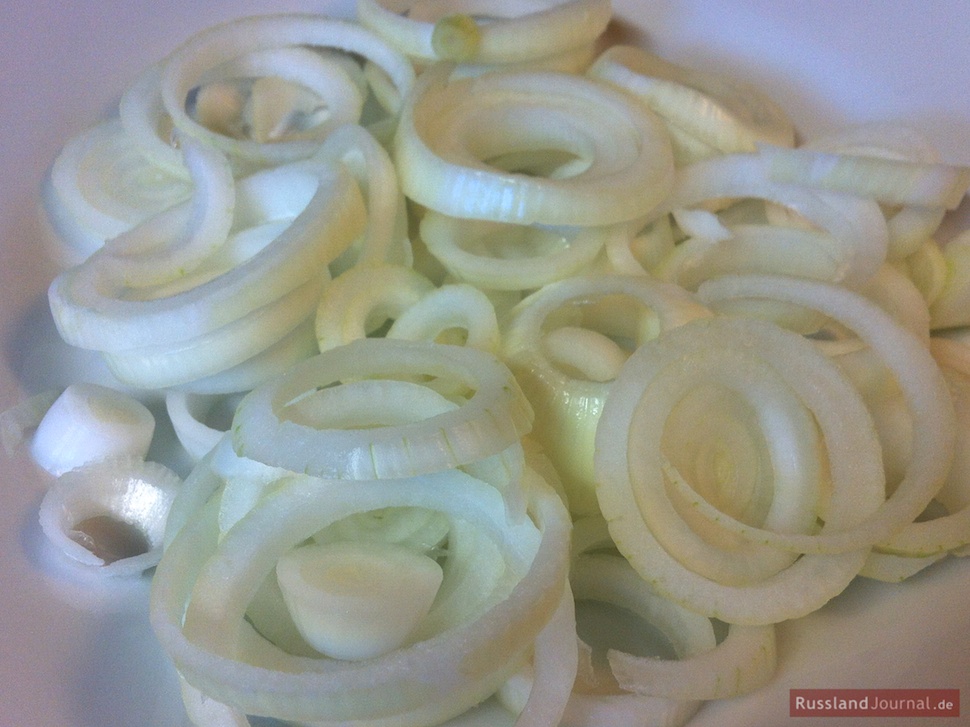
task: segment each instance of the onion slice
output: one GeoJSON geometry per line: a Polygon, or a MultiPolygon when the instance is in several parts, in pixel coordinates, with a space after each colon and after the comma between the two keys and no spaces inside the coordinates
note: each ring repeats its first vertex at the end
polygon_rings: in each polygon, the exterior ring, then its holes
{"type": "MultiPolygon", "coordinates": [[[[464,465],[498,453],[519,440],[531,428],[532,410],[508,369],[491,355],[465,347],[387,339],[363,339],[329,350],[290,369],[286,374],[254,390],[239,404],[233,426],[233,442],[239,454],[275,466],[319,476],[355,479],[404,477],[464,465]],[[398,425],[374,427],[386,414],[360,412],[361,421],[354,424],[354,399],[347,399],[344,414],[351,423],[346,429],[334,421],[326,408],[300,416],[301,401],[317,392],[324,396],[341,388],[324,388],[349,378],[404,376],[443,377],[447,385],[468,387],[472,394],[454,409],[398,425]]],[[[403,415],[414,416],[402,399],[403,415]]]]}
{"type": "Polygon", "coordinates": [[[41,527],[51,542],[80,567],[93,568],[105,576],[137,576],[156,565],[160,560],[167,516],[182,480],[175,473],[162,465],[133,458],[105,460],[74,469],[59,477],[47,492],[41,504],[39,515],[41,527]]]}
{"type": "Polygon", "coordinates": [[[531,224],[574,225],[606,225],[635,219],[651,211],[665,195],[674,169],[667,134],[658,120],[617,91],[582,77],[548,72],[500,72],[473,78],[450,79],[446,66],[424,73],[403,111],[394,146],[394,156],[405,195],[420,204],[453,217],[531,224]],[[565,178],[548,178],[504,171],[489,162],[507,153],[551,149],[580,159],[583,166],[565,178]]]}

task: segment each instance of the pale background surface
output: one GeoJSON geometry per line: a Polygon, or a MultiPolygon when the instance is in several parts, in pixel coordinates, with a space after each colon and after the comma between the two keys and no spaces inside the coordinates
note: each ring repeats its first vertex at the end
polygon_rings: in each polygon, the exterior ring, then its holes
{"type": "MultiPolygon", "coordinates": [[[[297,9],[348,13],[351,2],[224,0],[194,3],[165,0],[85,0],[69,3],[52,0],[5,0],[0,21],[0,410],[29,394],[82,377],[78,369],[91,363],[67,354],[55,337],[43,293],[54,270],[43,260],[35,208],[38,187],[47,166],[68,137],[111,111],[118,95],[143,66],[158,59],[193,32],[215,22],[246,14],[297,9]]],[[[970,4],[962,0],[898,0],[859,4],[820,0],[781,3],[770,0],[630,0],[614,2],[623,40],[640,40],[672,60],[707,67],[727,68],[765,88],[791,113],[806,136],[861,120],[906,120],[923,128],[951,161],[970,165],[970,49],[965,36],[970,24],[970,4]]],[[[147,623],[144,586],[111,591],[72,579],[47,552],[35,518],[42,489],[25,457],[0,464],[0,724],[18,727],[179,727],[185,723],[173,675],[155,644],[147,623]]],[[[788,720],[788,689],[815,687],[954,687],[970,698],[970,632],[966,605],[970,590],[970,562],[953,562],[931,570],[900,588],[860,583],[815,616],[780,628],[780,671],[774,684],[756,695],[703,708],[690,727],[782,725],[834,727],[834,720],[788,720]]],[[[854,727],[867,727],[869,720],[853,719],[854,727]]],[[[893,719],[893,727],[907,726],[907,720],[893,719]]]]}

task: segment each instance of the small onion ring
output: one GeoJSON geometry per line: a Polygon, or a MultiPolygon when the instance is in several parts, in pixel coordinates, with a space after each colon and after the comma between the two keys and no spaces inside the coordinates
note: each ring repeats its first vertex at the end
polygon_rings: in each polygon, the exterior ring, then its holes
{"type": "Polygon", "coordinates": [[[414,82],[414,72],[407,60],[377,35],[353,22],[312,14],[279,14],[244,18],[212,27],[193,36],[169,56],[163,67],[160,85],[163,104],[175,127],[191,136],[203,139],[217,147],[224,147],[258,164],[276,163],[293,160],[285,156],[285,144],[277,145],[239,143],[206,128],[191,118],[185,108],[185,101],[190,91],[203,81],[208,73],[244,54],[289,46],[325,47],[358,54],[376,63],[388,73],[399,94],[406,95],[414,82]]]}
{"type": "Polygon", "coordinates": [[[76,468],[59,477],[46,493],[40,507],[39,518],[42,529],[52,543],[81,567],[96,568],[98,573],[107,576],[136,576],[155,566],[160,561],[167,517],[181,482],[180,478],[167,467],[140,459],[123,457],[104,460],[76,468]],[[119,527],[137,533],[145,548],[142,552],[127,552],[142,543],[128,543],[127,533],[115,534],[119,527]]]}
{"type": "Polygon", "coordinates": [[[278,378],[252,391],[239,405],[233,427],[234,444],[239,454],[275,466],[319,476],[356,479],[386,478],[407,476],[460,466],[498,453],[514,443],[531,428],[532,410],[508,369],[490,354],[465,347],[387,339],[359,339],[300,363],[278,378]],[[349,377],[431,375],[457,382],[474,390],[470,399],[454,410],[407,424],[365,429],[318,428],[312,421],[292,420],[289,410],[305,394],[349,377]]]}

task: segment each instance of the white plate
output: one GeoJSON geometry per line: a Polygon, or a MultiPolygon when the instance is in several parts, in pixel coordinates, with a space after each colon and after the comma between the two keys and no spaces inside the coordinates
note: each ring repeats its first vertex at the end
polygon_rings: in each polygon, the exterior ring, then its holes
{"type": "MultiPolygon", "coordinates": [[[[143,66],[158,59],[192,32],[218,21],[247,14],[286,10],[349,10],[350,2],[128,0],[64,3],[53,0],[5,0],[0,31],[0,410],[32,393],[79,378],[79,357],[66,356],[53,331],[43,292],[53,272],[40,253],[41,228],[35,212],[39,183],[56,150],[72,135],[111,111],[119,93],[143,66]]],[[[904,120],[924,128],[950,161],[970,164],[970,47],[965,36],[970,24],[970,4],[964,0],[900,1],[878,5],[807,0],[789,4],[768,0],[616,0],[621,38],[648,44],[671,59],[702,67],[727,69],[762,86],[789,110],[806,136],[861,120],[904,120]]],[[[155,644],[147,622],[144,585],[109,589],[71,577],[47,549],[35,520],[43,485],[25,456],[0,461],[0,724],[20,727],[174,727],[186,724],[172,673],[155,644]]],[[[970,696],[969,562],[947,562],[899,586],[859,582],[816,615],[780,627],[780,671],[771,686],[751,696],[704,707],[690,727],[788,724],[788,689],[818,687],[958,688],[970,696]]],[[[836,720],[798,718],[793,726],[836,725],[836,720]]],[[[895,727],[918,723],[900,718],[888,722],[895,727]]],[[[854,719],[853,727],[876,724],[868,719],[854,719]]]]}

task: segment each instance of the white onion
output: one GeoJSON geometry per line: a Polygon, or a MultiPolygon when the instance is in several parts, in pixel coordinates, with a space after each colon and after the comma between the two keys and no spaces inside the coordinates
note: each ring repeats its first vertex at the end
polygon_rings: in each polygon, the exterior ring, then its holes
{"type": "Polygon", "coordinates": [[[469,79],[449,79],[446,67],[426,72],[403,110],[393,153],[405,195],[419,203],[449,216],[525,224],[580,225],[606,225],[636,219],[653,209],[665,195],[673,170],[669,141],[659,121],[615,90],[581,77],[545,72],[502,72],[469,79]],[[573,155],[583,161],[584,169],[564,178],[540,178],[501,170],[488,162],[508,152],[551,149],[573,155]]]}
{"type": "Polygon", "coordinates": [[[41,527],[51,542],[80,567],[93,568],[105,576],[137,576],[156,565],[161,557],[166,518],[181,481],[177,475],[163,465],[132,458],[104,460],[74,469],[59,477],[45,494],[39,513],[41,527]]]}
{"type": "Polygon", "coordinates": [[[147,454],[155,431],[155,418],[146,406],[130,395],[97,384],[77,383],[68,386],[53,402],[40,421],[31,440],[30,451],[35,461],[45,470],[56,476],[78,467],[107,459],[122,457],[144,458],[147,454]]]}
{"type": "MultiPolygon", "coordinates": [[[[441,344],[362,338],[291,367],[287,373],[250,393],[239,405],[233,427],[234,446],[241,455],[298,472],[352,479],[401,477],[467,464],[501,452],[529,430],[533,411],[507,368],[491,355],[469,348],[441,344]],[[310,409],[300,401],[316,392],[325,397],[341,388],[322,388],[349,378],[398,376],[440,376],[447,387],[467,387],[471,395],[453,410],[381,427],[384,414],[360,412],[360,420],[355,422],[354,399],[346,399],[347,410],[310,409]],[[332,417],[347,417],[347,426],[332,417]]],[[[416,415],[401,398],[399,410],[404,417],[416,415]]]]}

